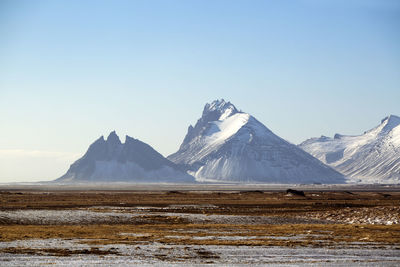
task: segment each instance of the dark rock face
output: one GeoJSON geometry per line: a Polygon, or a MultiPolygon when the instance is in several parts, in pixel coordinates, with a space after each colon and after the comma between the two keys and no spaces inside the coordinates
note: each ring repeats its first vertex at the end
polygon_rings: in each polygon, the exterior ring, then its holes
{"type": "Polygon", "coordinates": [[[296,195],[305,197],[305,195],[304,191],[300,191],[291,189],[287,189],[286,192],[288,194],[296,195]]]}

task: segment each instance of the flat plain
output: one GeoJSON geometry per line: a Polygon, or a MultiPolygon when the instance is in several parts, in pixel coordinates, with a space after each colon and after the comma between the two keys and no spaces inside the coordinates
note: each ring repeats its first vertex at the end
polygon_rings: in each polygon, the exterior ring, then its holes
{"type": "Polygon", "coordinates": [[[191,186],[149,186],[114,187],[111,191],[96,187],[91,188],[31,186],[4,186],[0,188],[0,265],[87,264],[105,264],[132,265],[155,264],[164,265],[225,264],[322,265],[371,265],[398,266],[400,262],[400,191],[398,187],[369,187],[349,186],[345,187],[301,186],[295,188],[305,192],[304,196],[286,192],[285,186],[250,186],[246,187],[224,186],[203,186],[198,190],[191,186]]]}

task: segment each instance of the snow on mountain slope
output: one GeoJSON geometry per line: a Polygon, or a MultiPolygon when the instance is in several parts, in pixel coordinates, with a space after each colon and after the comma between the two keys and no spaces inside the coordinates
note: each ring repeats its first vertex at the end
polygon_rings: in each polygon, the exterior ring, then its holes
{"type": "Polygon", "coordinates": [[[126,141],[123,145],[115,132],[111,132],[106,141],[102,136],[91,145],[85,155],[80,159],[73,163],[65,175],[56,180],[56,182],[74,182],[78,181],[91,182],[112,182],[117,181],[150,183],[161,182],[194,182],[194,178],[179,169],[176,165],[165,158],[150,146],[136,139],[126,136],[126,141]]]}
{"type": "Polygon", "coordinates": [[[255,118],[248,114],[237,110],[233,104],[222,99],[205,105],[202,116],[194,127],[190,126],[182,144],[177,152],[168,157],[171,161],[183,166],[199,181],[224,181],[247,182],[282,183],[342,183],[346,181],[343,176],[300,149],[277,136],[255,118]]]}
{"type": "Polygon", "coordinates": [[[394,115],[390,115],[382,120],[380,125],[358,136],[348,136],[336,134],[333,138],[323,136],[319,138],[312,138],[305,141],[299,145],[299,147],[345,175],[351,177],[356,181],[367,183],[400,183],[400,118],[394,115]]]}

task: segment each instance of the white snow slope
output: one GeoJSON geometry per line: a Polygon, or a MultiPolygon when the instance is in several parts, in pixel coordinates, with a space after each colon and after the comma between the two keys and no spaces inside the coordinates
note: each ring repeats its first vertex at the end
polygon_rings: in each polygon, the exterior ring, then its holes
{"type": "Polygon", "coordinates": [[[126,143],[121,143],[119,138],[114,131],[110,133],[106,141],[102,136],[91,145],[85,155],[80,159],[73,163],[65,175],[56,180],[56,182],[114,182],[118,181],[147,183],[168,182],[176,183],[179,182],[195,182],[194,178],[178,168],[179,167],[165,158],[150,146],[136,139],[126,136],[126,143]]]}
{"type": "Polygon", "coordinates": [[[261,182],[266,183],[345,183],[345,178],[340,174],[303,151],[296,146],[287,142],[273,133],[260,122],[250,115],[237,110],[233,104],[222,99],[206,104],[202,116],[197,122],[195,127],[190,126],[187,134],[179,150],[167,158],[173,162],[183,166],[199,181],[261,182]]]}
{"type": "Polygon", "coordinates": [[[329,165],[345,175],[353,178],[352,180],[356,182],[369,183],[400,183],[400,118],[394,115],[390,115],[382,120],[380,125],[358,136],[346,136],[337,134],[332,138],[322,136],[319,138],[312,138],[305,141],[298,146],[325,163],[329,165]]]}

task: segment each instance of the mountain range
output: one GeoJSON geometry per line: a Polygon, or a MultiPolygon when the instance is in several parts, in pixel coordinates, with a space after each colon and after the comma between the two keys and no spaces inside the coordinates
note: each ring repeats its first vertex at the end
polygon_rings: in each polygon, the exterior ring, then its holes
{"type": "Polygon", "coordinates": [[[178,150],[166,158],[155,150],[151,146],[126,135],[125,144],[121,142],[114,130],[106,139],[102,136],[93,143],[83,157],[72,164],[66,173],[55,182],[121,182],[157,183],[163,182],[174,183],[213,182],[302,184],[337,184],[349,182],[374,183],[400,183],[400,118],[392,115],[382,120],[380,125],[358,136],[348,136],[337,134],[332,138],[323,136],[309,139],[297,146],[286,141],[275,134],[253,116],[238,109],[231,103],[221,99],[206,104],[200,117],[194,126],[190,125],[183,141],[178,150]]]}
{"type": "Polygon", "coordinates": [[[367,183],[400,183],[400,117],[391,115],[381,120],[380,124],[374,128],[360,135],[352,136],[337,134],[332,138],[324,136],[308,139],[298,146],[303,149],[324,163],[332,167],[346,176],[352,178],[353,181],[367,183]]]}

